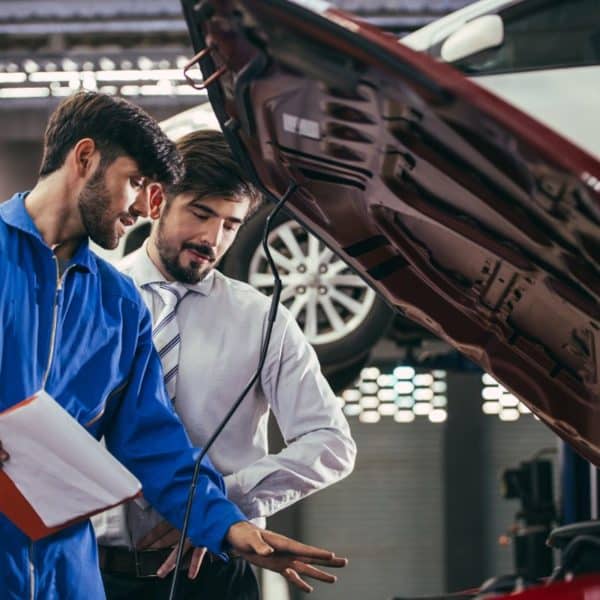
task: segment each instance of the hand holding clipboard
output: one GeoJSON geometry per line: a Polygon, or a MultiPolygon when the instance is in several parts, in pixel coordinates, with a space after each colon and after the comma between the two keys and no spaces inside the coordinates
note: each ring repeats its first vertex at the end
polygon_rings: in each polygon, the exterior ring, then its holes
{"type": "Polygon", "coordinates": [[[8,453],[4,450],[1,439],[0,441],[0,468],[2,468],[3,463],[7,461],[10,457],[8,453]]]}

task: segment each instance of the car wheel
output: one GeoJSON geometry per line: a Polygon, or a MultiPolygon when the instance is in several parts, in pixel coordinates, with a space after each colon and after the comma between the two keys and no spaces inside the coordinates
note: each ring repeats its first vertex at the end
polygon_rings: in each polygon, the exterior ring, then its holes
{"type": "MultiPolygon", "coordinates": [[[[392,320],[393,314],[387,305],[377,297],[373,290],[324,244],[287,215],[279,214],[274,223],[269,238],[269,244],[282,281],[281,301],[290,311],[317,352],[324,366],[345,363],[365,354],[383,334],[392,320]]],[[[272,207],[266,205],[241,229],[236,240],[222,265],[223,273],[237,279],[246,281],[263,293],[271,296],[273,289],[273,277],[261,244],[265,220],[272,207]]]]}

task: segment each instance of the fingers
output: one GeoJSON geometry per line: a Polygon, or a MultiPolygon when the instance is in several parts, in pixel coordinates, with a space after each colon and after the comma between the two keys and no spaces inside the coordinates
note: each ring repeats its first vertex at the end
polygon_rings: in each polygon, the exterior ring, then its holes
{"type": "Polygon", "coordinates": [[[205,555],[207,550],[206,548],[202,547],[200,548],[195,548],[193,551],[191,561],[188,570],[188,578],[193,580],[197,577],[205,555]]]}
{"type": "Polygon", "coordinates": [[[313,546],[307,545],[277,533],[267,530],[262,530],[262,537],[271,547],[278,551],[296,555],[301,555],[310,558],[330,560],[335,558],[334,553],[330,551],[313,546]]]}
{"type": "Polygon", "coordinates": [[[267,556],[274,552],[289,554],[303,557],[308,562],[339,568],[346,566],[347,562],[345,558],[336,557],[334,553],[328,550],[308,545],[268,530],[261,530],[246,522],[241,522],[232,525],[227,534],[227,538],[234,551],[240,553],[251,552],[263,556],[267,556]]]}
{"type": "Polygon", "coordinates": [[[0,469],[1,467],[3,462],[5,462],[10,458],[9,454],[5,451],[2,445],[2,443],[0,440],[0,469]]]}
{"type": "Polygon", "coordinates": [[[163,548],[170,547],[179,542],[179,533],[171,524],[166,521],[161,521],[136,544],[137,550],[142,550],[150,548],[163,548]]]}
{"type": "Polygon", "coordinates": [[[261,556],[267,556],[271,554],[276,550],[264,541],[259,531],[257,531],[254,537],[250,541],[250,546],[253,552],[261,556]]]}
{"type": "Polygon", "coordinates": [[[151,544],[148,548],[151,549],[160,549],[169,548],[175,546],[179,543],[180,536],[180,532],[176,529],[172,529],[162,537],[151,544]]]}
{"type": "MultiPolygon", "coordinates": [[[[268,556],[260,556],[250,553],[245,553],[241,556],[257,566],[277,572],[285,575],[285,570],[290,569],[299,575],[313,578],[326,583],[335,583],[338,579],[333,575],[313,566],[308,563],[311,559],[276,552],[268,556]]],[[[296,581],[292,573],[292,578],[296,581]]]]}
{"type": "MultiPolygon", "coordinates": [[[[169,573],[173,571],[175,567],[177,554],[177,547],[175,547],[157,571],[156,575],[161,578],[166,577],[169,573]]],[[[184,546],[184,555],[193,546],[189,540],[186,540],[184,546]]]]}
{"type": "Polygon", "coordinates": [[[309,593],[314,589],[302,577],[309,577],[327,583],[333,583],[338,579],[333,575],[311,565],[314,564],[337,568],[341,568],[347,565],[347,559],[342,557],[336,557],[333,552],[313,546],[307,545],[287,537],[268,530],[260,530],[246,522],[240,522],[230,527],[227,536],[228,542],[237,553],[250,562],[256,565],[282,574],[290,584],[302,591],[309,593]]]}
{"type": "Polygon", "coordinates": [[[226,538],[235,553],[241,554],[244,553],[253,553],[262,556],[267,556],[273,553],[274,549],[263,537],[263,531],[250,523],[245,521],[241,521],[231,526],[228,531],[226,538]]]}
{"type": "Polygon", "coordinates": [[[302,579],[295,570],[291,568],[286,568],[282,574],[289,583],[293,585],[297,588],[306,593],[311,593],[313,590],[312,586],[311,586],[302,579]]]}
{"type": "Polygon", "coordinates": [[[342,568],[346,567],[348,563],[348,559],[344,557],[339,557],[335,556],[330,559],[322,559],[314,558],[303,556],[297,556],[295,559],[307,564],[312,564],[326,566],[332,568],[342,568]]]}
{"type": "Polygon", "coordinates": [[[159,578],[164,578],[174,569],[177,551],[177,548],[174,548],[171,552],[166,560],[162,564],[157,571],[156,574],[159,578]]]}
{"type": "MultiPolygon", "coordinates": [[[[206,553],[206,548],[194,548],[188,570],[188,579],[196,579],[202,564],[203,559],[206,553]]],[[[173,571],[176,565],[177,551],[177,546],[171,552],[167,558],[159,568],[156,573],[158,577],[163,578],[173,571]]],[[[184,545],[183,556],[192,548],[192,543],[187,539],[184,545]]]]}
{"type": "Polygon", "coordinates": [[[329,573],[298,560],[294,560],[292,563],[293,570],[302,575],[327,583],[334,583],[337,581],[337,577],[329,573]]]}

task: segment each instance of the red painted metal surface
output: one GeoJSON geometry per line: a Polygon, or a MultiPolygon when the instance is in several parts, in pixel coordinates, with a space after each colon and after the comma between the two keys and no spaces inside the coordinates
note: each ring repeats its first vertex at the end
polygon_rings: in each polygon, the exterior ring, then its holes
{"type": "Polygon", "coordinates": [[[526,403],[539,418],[596,465],[600,465],[600,164],[596,159],[444,65],[400,45],[394,38],[331,7],[320,15],[283,0],[243,1],[214,0],[214,13],[201,15],[194,0],[183,0],[196,51],[208,44],[216,48],[202,65],[205,77],[225,66],[228,71],[208,89],[211,102],[240,158],[248,161],[263,186],[279,198],[293,180],[300,185],[288,205],[297,218],[338,253],[399,311],[435,333],[482,367],[526,403]]]}
{"type": "Polygon", "coordinates": [[[505,596],[497,597],[497,600],[600,600],[600,575],[592,575],[579,577],[569,582],[559,582],[551,585],[531,589],[518,593],[505,596]]]}

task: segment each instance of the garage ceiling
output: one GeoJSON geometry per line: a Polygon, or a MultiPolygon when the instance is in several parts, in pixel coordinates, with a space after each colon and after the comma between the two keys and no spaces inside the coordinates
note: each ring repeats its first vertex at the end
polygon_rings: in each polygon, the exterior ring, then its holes
{"type": "MultiPolygon", "coordinates": [[[[3,0],[0,18],[1,47],[14,47],[25,44],[40,47],[49,46],[54,49],[61,44],[66,47],[83,43],[88,44],[106,43],[107,39],[129,46],[133,44],[144,44],[150,40],[155,43],[157,39],[187,43],[187,34],[179,3],[175,0],[112,0],[101,2],[93,0],[75,0],[59,2],[52,0],[3,0]]],[[[398,33],[403,33],[421,26],[441,16],[468,4],[470,0],[334,0],[333,4],[362,16],[374,23],[398,33]]]]}

